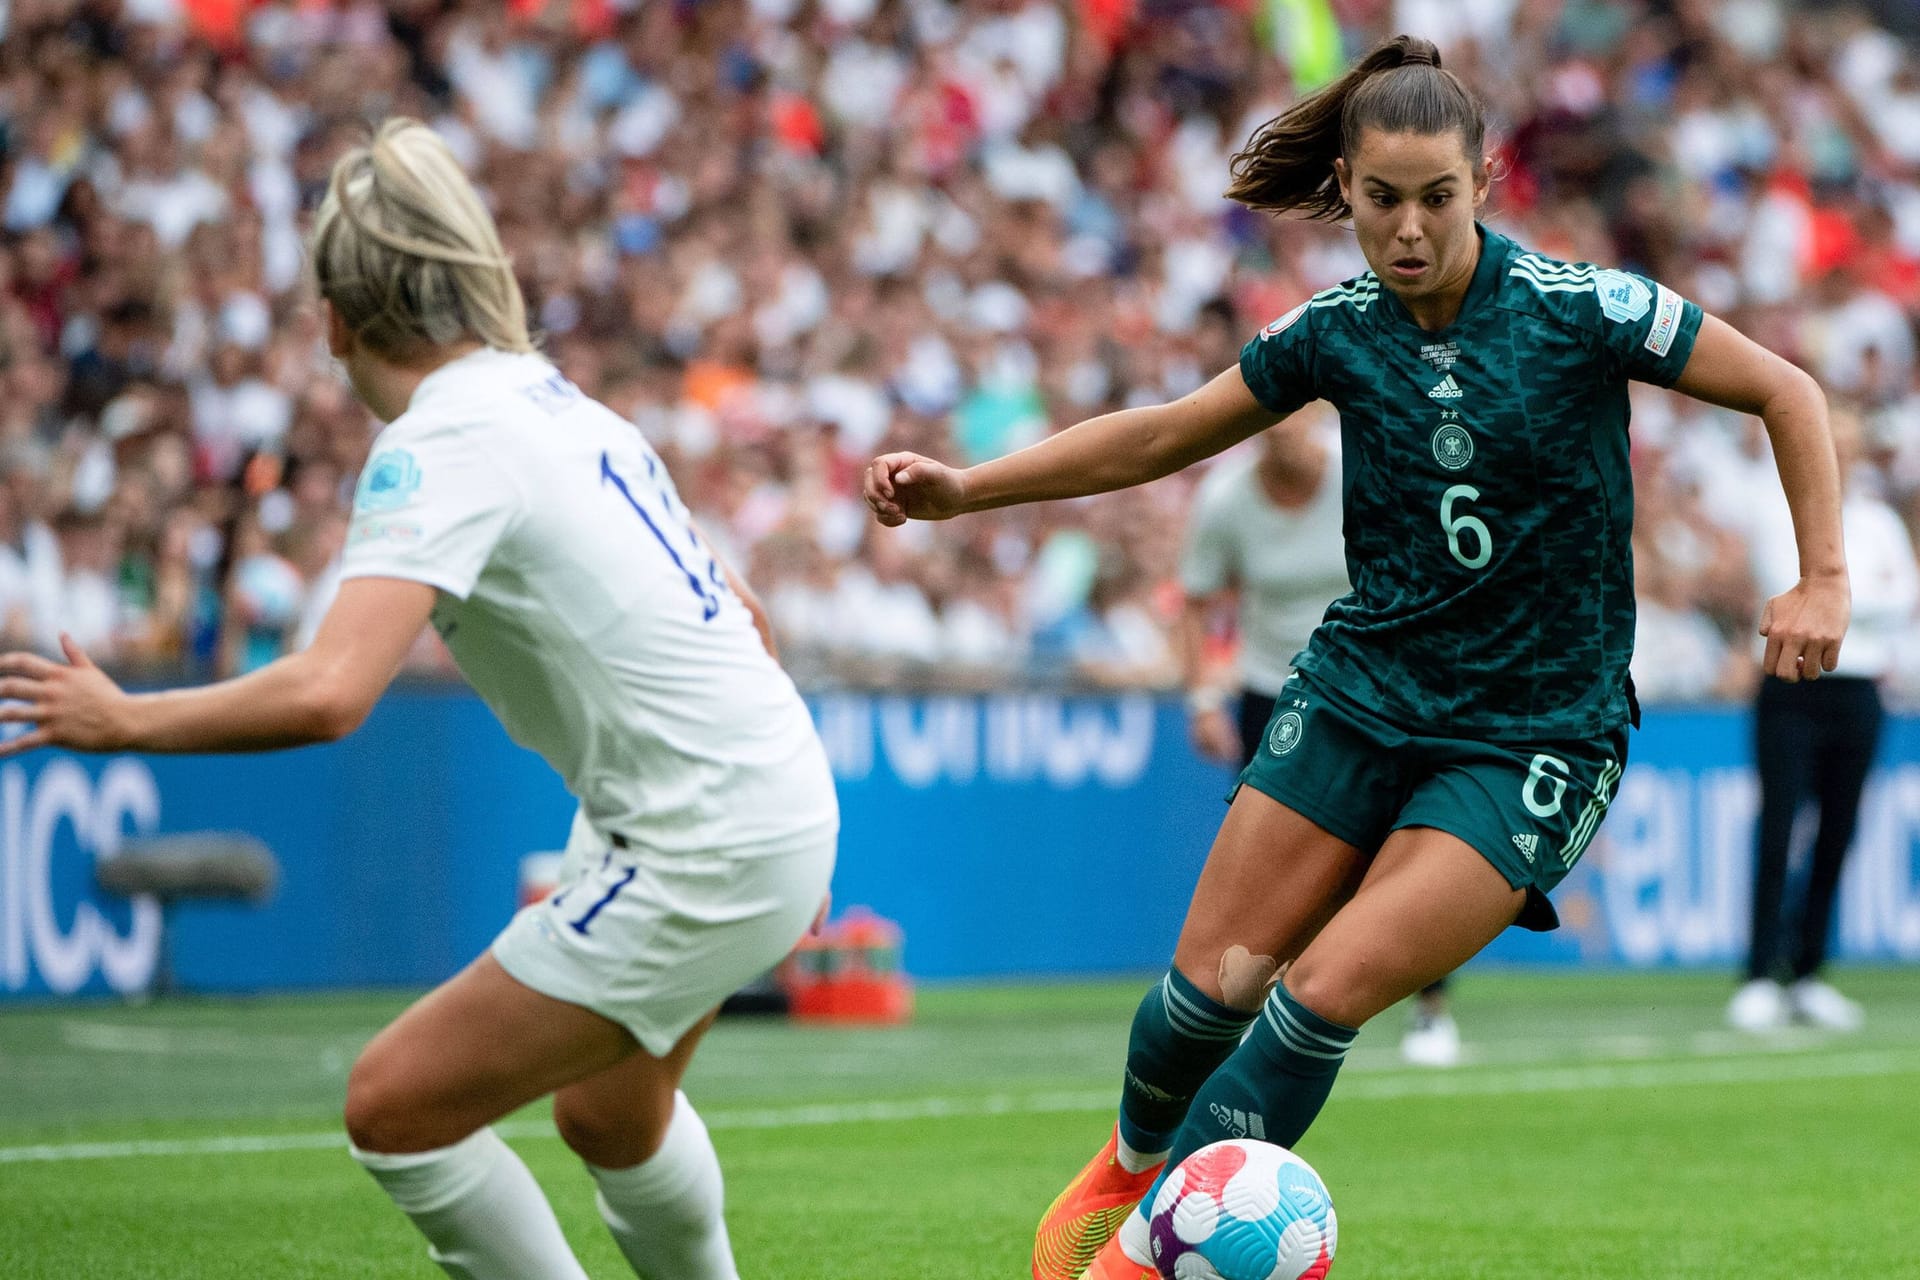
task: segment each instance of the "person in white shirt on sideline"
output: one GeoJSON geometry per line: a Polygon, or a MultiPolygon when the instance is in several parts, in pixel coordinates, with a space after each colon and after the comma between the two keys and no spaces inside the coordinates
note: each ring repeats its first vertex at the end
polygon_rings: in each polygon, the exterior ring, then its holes
{"type": "Polygon", "coordinates": [[[200,688],[127,696],[68,639],[65,664],[15,652],[0,659],[0,720],[34,725],[2,749],[188,752],[268,750],[339,738],[364,720],[428,620],[510,735],[548,760],[579,802],[557,893],[515,915],[487,953],[403,1013],[366,1047],[349,1077],[344,1116],[354,1155],[428,1239],[430,1258],[460,1280],[585,1280],[538,1184],[488,1125],[547,1093],[561,1137],[588,1163],[601,1214],[636,1273],[654,1280],[736,1280],[715,1150],[677,1084],[721,999],[783,957],[823,907],[839,826],[832,776],[803,702],[773,656],[760,609],[694,529],[660,461],[633,425],[583,395],[532,348],[521,295],[489,214],[443,141],[419,123],[394,119],[337,163],[313,228],[312,257],[331,345],[359,397],[386,423],[360,481],[338,594],[310,647],[239,678],[200,688]]]}
{"type": "MultiPolygon", "coordinates": [[[[1223,463],[1203,482],[1191,514],[1179,572],[1185,597],[1181,628],[1181,652],[1193,745],[1205,757],[1241,769],[1259,748],[1293,664],[1332,601],[1350,591],[1344,543],[1341,468],[1337,433],[1326,429],[1327,405],[1318,403],[1261,435],[1257,450],[1223,463]],[[1238,610],[1240,690],[1234,697],[1211,683],[1202,657],[1209,620],[1230,599],[1238,610]]],[[[1451,1067],[1461,1060],[1461,1036],[1448,1006],[1446,977],[1417,995],[1414,1018],[1400,1045],[1404,1059],[1417,1066],[1451,1067]]]]}
{"type": "MultiPolygon", "coordinates": [[[[1752,927],[1745,979],[1728,1006],[1727,1021],[1740,1030],[1763,1034],[1797,1021],[1835,1030],[1856,1030],[1864,1023],[1862,1007],[1823,980],[1835,894],[1856,825],[1860,800],[1885,721],[1878,683],[1895,668],[1896,647],[1911,635],[1920,598],[1920,573],[1910,535],[1892,508],[1856,483],[1863,429],[1855,414],[1836,406],[1830,416],[1843,486],[1842,522],[1855,600],[1853,627],[1837,667],[1822,680],[1795,684],[1765,677],[1756,699],[1755,742],[1760,794],[1752,904],[1752,927]],[[1795,819],[1807,801],[1818,806],[1818,822],[1803,898],[1790,906],[1784,902],[1795,819]]],[[[1762,512],[1752,525],[1754,569],[1763,598],[1788,585],[1776,556],[1793,537],[1782,499],[1777,512],[1762,512]]]]}

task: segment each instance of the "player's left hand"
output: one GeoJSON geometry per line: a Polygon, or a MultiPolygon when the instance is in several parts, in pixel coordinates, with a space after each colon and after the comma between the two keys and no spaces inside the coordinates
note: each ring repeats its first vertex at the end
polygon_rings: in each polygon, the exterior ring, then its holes
{"type": "Polygon", "coordinates": [[[27,723],[35,727],[0,745],[0,756],[10,756],[43,746],[59,746],[81,751],[112,751],[127,744],[126,708],[129,698],[110,677],[100,670],[70,636],[63,633],[59,641],[68,662],[64,664],[30,653],[12,652],[0,656],[0,723],[27,723]]]}
{"type": "Polygon", "coordinates": [[[1804,578],[1792,589],[1766,602],[1758,632],[1766,638],[1762,671],[1789,682],[1817,679],[1821,673],[1834,670],[1850,617],[1850,586],[1845,572],[1804,578]]]}
{"type": "Polygon", "coordinates": [[[863,494],[877,521],[885,527],[897,527],[909,519],[944,520],[966,511],[964,473],[928,457],[910,452],[896,452],[878,456],[868,465],[863,478],[863,494]]]}

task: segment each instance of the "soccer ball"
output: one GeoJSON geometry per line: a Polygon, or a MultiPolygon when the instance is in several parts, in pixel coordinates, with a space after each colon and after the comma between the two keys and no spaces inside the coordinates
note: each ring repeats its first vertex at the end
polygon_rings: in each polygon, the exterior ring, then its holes
{"type": "Polygon", "coordinates": [[[1328,1191],[1316,1171],[1286,1148],[1255,1140],[1233,1139],[1214,1143],[1193,1153],[1166,1177],[1150,1209],[1150,1246],[1154,1264],[1163,1280],[1321,1280],[1330,1269],[1337,1244],[1337,1220],[1328,1191]]]}

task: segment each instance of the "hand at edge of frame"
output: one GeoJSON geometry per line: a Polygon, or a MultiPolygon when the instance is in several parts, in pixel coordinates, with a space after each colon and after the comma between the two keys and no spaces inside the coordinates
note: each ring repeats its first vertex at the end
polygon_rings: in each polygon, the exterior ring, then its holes
{"type": "Polygon", "coordinates": [[[88,656],[68,634],[59,636],[66,663],[23,652],[0,654],[0,723],[32,724],[32,729],[0,744],[0,757],[17,755],[47,745],[86,751],[112,751],[126,746],[128,739],[124,711],[127,695],[88,656]]]}
{"type": "Polygon", "coordinates": [[[897,452],[878,456],[868,465],[863,476],[863,496],[880,524],[895,528],[909,519],[944,520],[965,512],[965,483],[962,471],[917,453],[897,452]]]}

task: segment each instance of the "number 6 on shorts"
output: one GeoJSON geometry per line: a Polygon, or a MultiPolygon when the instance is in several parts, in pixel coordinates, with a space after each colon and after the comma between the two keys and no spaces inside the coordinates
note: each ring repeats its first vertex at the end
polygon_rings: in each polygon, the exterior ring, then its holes
{"type": "Polygon", "coordinates": [[[1541,753],[1534,756],[1522,790],[1522,799],[1528,811],[1536,817],[1544,819],[1560,814],[1571,771],[1566,761],[1548,754],[1541,753]],[[1551,788],[1550,796],[1543,800],[1540,794],[1543,783],[1551,788]]]}

